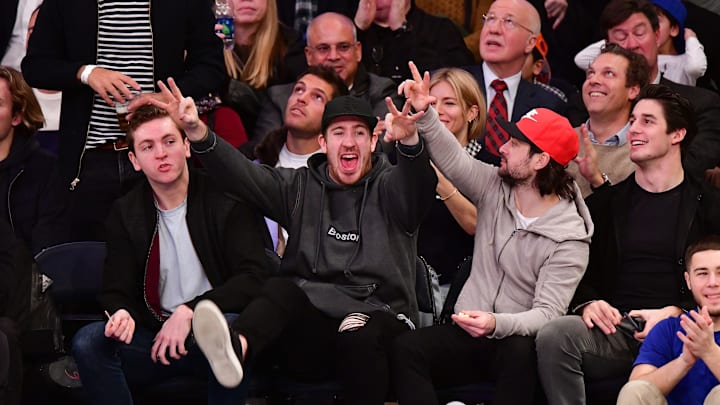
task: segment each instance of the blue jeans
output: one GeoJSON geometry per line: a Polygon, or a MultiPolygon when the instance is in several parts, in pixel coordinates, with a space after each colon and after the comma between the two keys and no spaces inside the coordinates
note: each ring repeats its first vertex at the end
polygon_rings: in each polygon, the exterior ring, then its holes
{"type": "MultiPolygon", "coordinates": [[[[151,386],[174,377],[195,377],[208,380],[208,404],[244,404],[247,394],[247,377],[240,386],[233,389],[226,389],[219,384],[210,370],[208,363],[197,345],[193,344],[185,349],[189,352],[178,361],[169,357],[170,365],[166,366],[152,361],[150,355],[155,333],[138,326],[129,345],[104,336],[105,321],[89,324],[77,332],[72,341],[72,352],[78,367],[84,388],[91,404],[133,404],[130,387],[151,386]]],[[[233,314],[225,317],[232,319],[237,316],[233,314]]]]}

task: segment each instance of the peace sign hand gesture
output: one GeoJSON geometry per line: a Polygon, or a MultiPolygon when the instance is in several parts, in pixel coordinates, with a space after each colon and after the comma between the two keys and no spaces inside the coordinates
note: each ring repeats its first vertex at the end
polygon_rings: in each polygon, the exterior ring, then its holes
{"type": "Polygon", "coordinates": [[[415,122],[424,115],[424,111],[410,115],[410,100],[406,101],[401,112],[397,110],[390,97],[386,97],[386,102],[389,111],[386,115],[385,120],[385,142],[399,141],[404,144],[409,145],[416,145],[419,141],[418,133],[415,122]]]}
{"type": "Polygon", "coordinates": [[[398,89],[398,94],[401,95],[403,94],[410,102],[415,111],[426,111],[429,105],[436,101],[436,97],[430,96],[430,74],[426,71],[422,77],[414,62],[410,61],[408,64],[413,79],[408,79],[401,83],[398,89]]]}

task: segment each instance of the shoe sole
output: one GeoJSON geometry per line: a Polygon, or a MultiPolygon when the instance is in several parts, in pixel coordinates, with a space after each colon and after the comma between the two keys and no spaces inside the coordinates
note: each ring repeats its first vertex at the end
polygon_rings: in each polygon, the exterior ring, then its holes
{"type": "Polygon", "coordinates": [[[237,387],[243,380],[243,369],[230,341],[230,334],[226,319],[217,306],[212,301],[204,300],[196,304],[192,320],[192,327],[196,342],[207,359],[214,374],[219,383],[227,388],[237,387]]]}

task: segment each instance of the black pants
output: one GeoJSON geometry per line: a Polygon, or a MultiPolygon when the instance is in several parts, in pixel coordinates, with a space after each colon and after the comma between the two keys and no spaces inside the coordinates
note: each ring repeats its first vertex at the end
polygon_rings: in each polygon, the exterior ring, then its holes
{"type": "Polygon", "coordinates": [[[514,336],[503,339],[475,338],[456,325],[442,325],[419,329],[406,333],[396,339],[394,349],[393,373],[398,398],[400,405],[413,405],[438,404],[435,388],[445,388],[490,380],[496,383],[495,405],[511,404],[516,405],[533,403],[538,381],[534,337],[514,336]]]}
{"type": "Polygon", "coordinates": [[[1,317],[0,320],[0,403],[10,405],[20,404],[22,388],[22,377],[23,373],[22,356],[21,350],[19,346],[18,335],[15,323],[8,318],[1,317]]]}
{"type": "Polygon", "coordinates": [[[383,404],[388,394],[390,371],[390,351],[394,338],[407,330],[406,324],[387,312],[372,312],[366,325],[354,331],[337,332],[341,320],[330,318],[313,306],[304,292],[291,280],[284,278],[273,278],[266,283],[260,296],[249,304],[233,324],[233,328],[248,340],[247,363],[253,363],[271,347],[281,350],[285,365],[292,377],[304,381],[326,381],[334,378],[343,385],[345,392],[345,403],[362,405],[383,404]]]}

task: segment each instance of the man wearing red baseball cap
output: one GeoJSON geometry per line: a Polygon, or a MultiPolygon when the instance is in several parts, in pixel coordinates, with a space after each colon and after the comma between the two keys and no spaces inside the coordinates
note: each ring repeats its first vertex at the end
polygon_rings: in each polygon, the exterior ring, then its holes
{"type": "Polygon", "coordinates": [[[566,173],[565,166],[576,156],[579,146],[578,138],[567,119],[548,109],[538,108],[529,111],[516,123],[500,122],[511,138],[499,148],[501,163],[497,168],[470,157],[439,120],[436,110],[430,106],[434,99],[429,94],[429,74],[423,78],[412,64],[413,79],[399,86],[418,114],[410,115],[389,106],[391,113],[386,117],[387,141],[404,139],[417,131],[424,140],[434,163],[453,184],[476,205],[478,215],[472,264],[465,281],[456,279],[448,297],[458,294],[454,305],[446,303],[452,322],[407,333],[396,339],[394,350],[394,379],[400,404],[437,404],[435,389],[491,379],[496,383],[495,404],[528,404],[534,401],[537,378],[534,336],[544,324],[565,314],[576,287],[583,275],[588,261],[589,244],[593,226],[588,210],[573,179],[566,173]]]}

